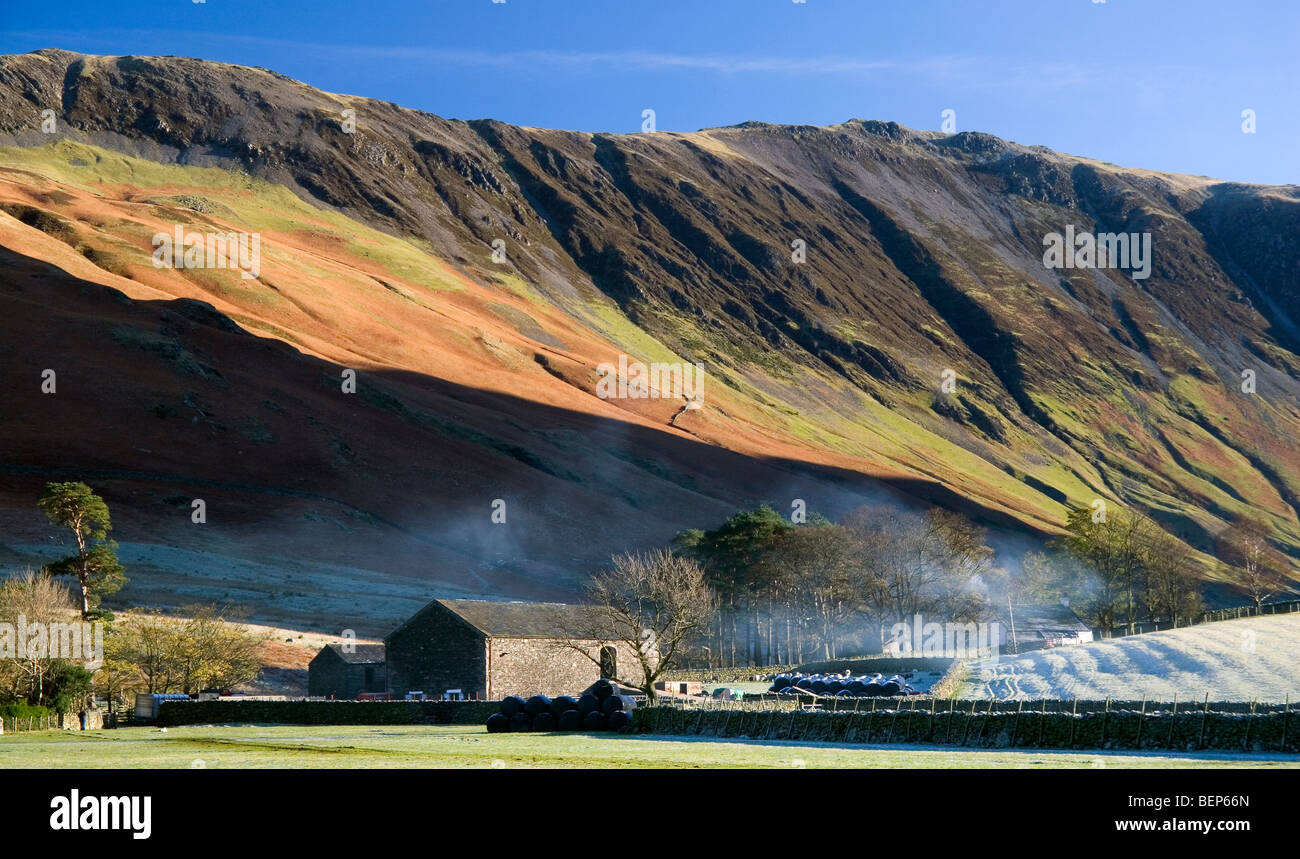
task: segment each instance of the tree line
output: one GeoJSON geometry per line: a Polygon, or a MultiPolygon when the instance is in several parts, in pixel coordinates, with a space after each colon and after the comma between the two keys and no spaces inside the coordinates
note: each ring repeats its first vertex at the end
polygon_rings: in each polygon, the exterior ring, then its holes
{"type": "Polygon", "coordinates": [[[83,482],[48,483],[38,503],[50,522],[70,532],[73,554],[0,582],[0,643],[0,651],[11,658],[0,658],[0,705],[22,702],[64,713],[85,708],[96,694],[107,699],[111,706],[128,703],[133,692],[193,692],[237,687],[258,677],[265,636],[254,633],[227,610],[208,603],[184,606],[175,617],[156,610],[136,612],[121,619],[102,607],[103,598],[118,592],[128,580],[109,535],[112,527],[108,505],[83,482]],[[102,653],[54,654],[50,631],[79,623],[102,624],[102,653]],[[40,647],[18,646],[17,635],[32,634],[31,642],[38,642],[37,629],[47,637],[40,647]],[[76,596],[63,582],[69,578],[76,584],[76,596]]]}
{"type": "Polygon", "coordinates": [[[1000,574],[993,566],[994,551],[986,543],[986,531],[960,514],[941,509],[913,512],[887,505],[860,507],[844,515],[837,524],[814,512],[797,525],[766,505],[734,515],[714,530],[681,532],[674,542],[675,550],[699,562],[717,596],[719,609],[700,645],[710,662],[721,664],[784,664],[872,649],[883,623],[908,619],[919,613],[939,619],[964,622],[983,618],[1000,574]]]}
{"type": "Polygon", "coordinates": [[[1203,579],[1216,568],[1258,606],[1288,588],[1287,559],[1269,542],[1267,528],[1257,520],[1238,518],[1217,536],[1215,566],[1142,512],[1081,507],[1068,511],[1063,535],[1024,555],[1014,573],[997,564],[984,528],[958,513],[937,508],[918,512],[887,505],[859,507],[834,522],[814,512],[796,524],[766,505],[734,514],[715,529],[681,531],[669,549],[620,557],[592,578],[587,596],[608,618],[603,638],[637,648],[647,638],[671,641],[671,647],[648,655],[643,646],[629,684],[648,690],[676,662],[721,666],[789,664],[879,651],[886,626],[921,615],[928,621],[966,623],[992,620],[1010,604],[1064,604],[1088,625],[1107,629],[1151,619],[1186,624],[1202,611],[1203,579]]]}

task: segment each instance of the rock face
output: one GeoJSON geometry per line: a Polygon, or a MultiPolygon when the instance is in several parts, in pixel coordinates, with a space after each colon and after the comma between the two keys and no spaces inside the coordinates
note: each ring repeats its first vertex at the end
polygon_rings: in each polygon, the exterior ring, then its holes
{"type": "MultiPolygon", "coordinates": [[[[455,121],[373,100],[324,93],[269,71],[180,58],[94,57],[50,50],[0,59],[0,143],[5,149],[5,361],[7,391],[35,390],[38,356],[13,326],[62,331],[66,351],[118,369],[108,413],[138,399],[226,429],[256,413],[245,447],[180,438],[173,463],[133,452],[169,424],[119,415],[134,443],[105,443],[69,409],[51,431],[52,406],[14,401],[27,423],[3,423],[5,496],[19,509],[50,467],[152,474],[112,477],[111,493],[174,496],[194,489],[159,490],[158,475],[225,482],[244,526],[335,504],[328,516],[386,546],[428,538],[441,563],[480,572],[435,574],[475,590],[548,591],[572,568],[625,545],[663,540],[678,528],[712,525],[740,503],[805,501],[832,514],[879,492],[964,508],[1007,530],[1053,531],[1067,507],[1096,499],[1143,508],[1200,550],[1231,515],[1250,509],[1267,520],[1283,550],[1300,556],[1300,276],[1300,188],[1241,185],[1119,167],[972,133],[946,135],[856,119],[831,127],[745,125],[690,133],[591,134],[455,121]],[[132,231],[133,207],[170,222],[207,219],[231,230],[253,222],[240,199],[261,181],[285,187],[332,222],[262,229],[265,258],[301,262],[292,275],[266,271],[243,291],[147,270],[148,237],[132,231]],[[600,365],[622,352],[636,360],[699,363],[707,373],[702,409],[682,412],[682,401],[600,400],[594,393],[600,365]],[[1149,235],[1148,277],[1117,268],[1046,267],[1044,237],[1068,233],[1149,235]],[[194,171],[79,182],[76,171],[108,170],[109,153],[194,171]],[[369,377],[364,418],[323,382],[363,356],[369,377]],[[318,291],[291,295],[295,311],[274,309],[321,259],[349,267],[350,276],[323,274],[318,291]],[[359,249],[354,236],[367,227],[407,249],[401,265],[359,249]],[[488,525],[491,502],[518,501],[519,524],[508,539],[488,525]],[[459,291],[415,307],[426,264],[459,291]],[[175,187],[203,166],[233,171],[224,185],[175,187]],[[456,534],[416,524],[430,519],[483,522],[456,534]],[[76,266],[59,261],[53,247],[80,250],[76,266]],[[41,132],[41,110],[53,110],[55,133],[41,132]],[[348,279],[363,270],[366,293],[348,279]],[[24,164],[21,153],[54,153],[24,164]]],[[[169,530],[157,499],[127,514],[132,524],[169,530]]],[[[393,564],[406,569],[426,550],[416,541],[393,564]]]]}

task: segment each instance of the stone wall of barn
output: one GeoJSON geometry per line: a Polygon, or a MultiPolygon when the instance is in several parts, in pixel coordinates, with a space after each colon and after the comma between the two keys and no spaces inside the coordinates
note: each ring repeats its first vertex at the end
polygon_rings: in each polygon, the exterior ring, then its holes
{"type": "Polygon", "coordinates": [[[315,697],[333,697],[337,699],[354,699],[361,691],[382,692],[386,690],[385,667],[384,663],[352,664],[345,662],[329,650],[317,655],[311,662],[308,669],[308,695],[315,697]]]}
{"type": "MultiPolygon", "coordinates": [[[[498,699],[511,695],[526,697],[538,694],[554,697],[560,695],[577,695],[601,677],[599,667],[585,652],[599,658],[599,646],[594,642],[583,645],[583,652],[578,652],[556,639],[526,638],[494,638],[489,640],[489,698],[498,699]]],[[[620,670],[626,675],[637,676],[635,653],[625,645],[616,645],[615,649],[620,670]]]]}
{"type": "Polygon", "coordinates": [[[431,698],[439,697],[449,689],[460,689],[466,697],[488,698],[486,641],[483,634],[438,603],[432,603],[386,639],[388,691],[400,698],[410,691],[421,691],[431,698]]]}

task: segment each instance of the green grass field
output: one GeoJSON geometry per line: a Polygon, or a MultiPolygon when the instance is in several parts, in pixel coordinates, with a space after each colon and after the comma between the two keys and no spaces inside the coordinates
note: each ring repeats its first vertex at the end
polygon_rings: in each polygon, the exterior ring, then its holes
{"type": "Polygon", "coordinates": [[[316,726],[186,726],[163,731],[146,727],[79,733],[40,732],[0,736],[0,768],[392,768],[415,767],[446,768],[793,768],[1089,768],[1300,767],[1300,755],[1276,757],[1221,754],[1178,755],[1089,752],[962,750],[900,746],[882,747],[744,740],[718,741],[697,738],[600,734],[488,734],[483,728],[470,726],[316,726]]]}

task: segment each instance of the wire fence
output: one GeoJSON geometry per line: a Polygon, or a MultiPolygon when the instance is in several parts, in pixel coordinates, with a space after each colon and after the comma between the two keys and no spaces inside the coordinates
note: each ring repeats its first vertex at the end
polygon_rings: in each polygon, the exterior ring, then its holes
{"type": "Polygon", "coordinates": [[[1152,620],[1135,622],[1131,626],[1127,624],[1108,628],[1094,627],[1092,631],[1095,639],[1108,639],[1186,627],[1213,622],[1300,612],[1300,599],[1280,602],[1266,603],[1258,607],[1251,605],[1202,612],[1193,618],[1180,620],[1152,620]]]}

